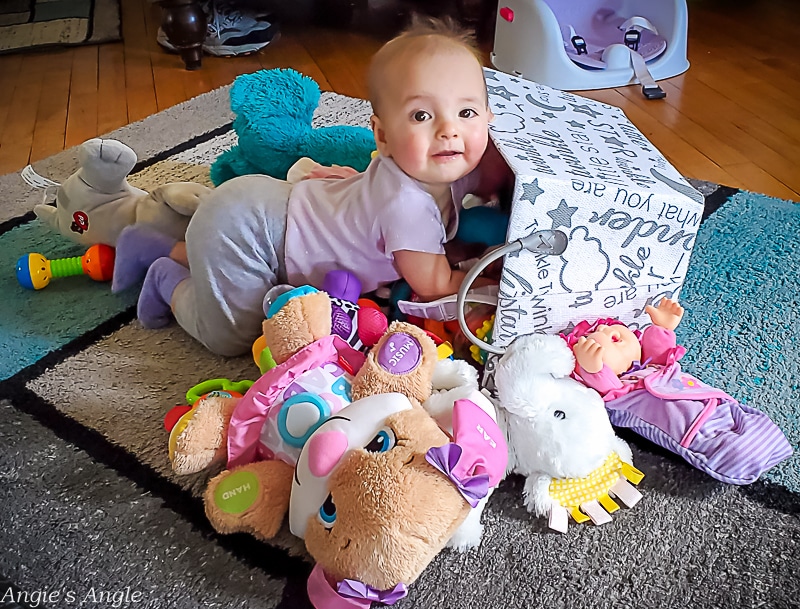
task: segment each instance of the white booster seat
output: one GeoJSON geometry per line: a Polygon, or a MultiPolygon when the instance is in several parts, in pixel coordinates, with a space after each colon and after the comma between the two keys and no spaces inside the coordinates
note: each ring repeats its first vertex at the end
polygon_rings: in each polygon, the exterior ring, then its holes
{"type": "Polygon", "coordinates": [[[501,71],[561,90],[582,90],[608,88],[638,83],[642,85],[644,95],[651,99],[664,97],[664,92],[654,81],[678,75],[689,68],[686,52],[688,20],[686,0],[499,0],[494,45],[490,61],[501,71]]]}

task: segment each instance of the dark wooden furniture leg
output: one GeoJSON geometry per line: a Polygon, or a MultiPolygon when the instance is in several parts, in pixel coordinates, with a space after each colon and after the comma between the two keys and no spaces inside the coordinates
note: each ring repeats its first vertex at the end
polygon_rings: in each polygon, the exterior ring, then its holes
{"type": "Polygon", "coordinates": [[[162,28],[169,42],[178,50],[187,70],[195,70],[201,68],[202,58],[202,45],[206,37],[207,19],[205,14],[201,7],[199,0],[158,0],[162,10],[162,28]]]}

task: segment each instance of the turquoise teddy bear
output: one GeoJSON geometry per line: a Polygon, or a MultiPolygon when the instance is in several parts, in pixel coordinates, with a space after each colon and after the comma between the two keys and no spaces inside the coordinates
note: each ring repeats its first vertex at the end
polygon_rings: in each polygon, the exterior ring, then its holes
{"type": "Polygon", "coordinates": [[[340,125],[316,128],[312,127],[313,114],[318,105],[321,93],[318,85],[314,80],[291,69],[272,69],[239,76],[233,83],[230,93],[231,109],[236,115],[232,126],[238,136],[238,144],[218,157],[212,165],[210,172],[212,182],[217,185],[237,176],[249,174],[264,174],[285,180],[289,169],[301,157],[308,157],[323,165],[340,165],[352,167],[359,171],[366,169],[375,147],[372,131],[363,127],[340,125]]]}

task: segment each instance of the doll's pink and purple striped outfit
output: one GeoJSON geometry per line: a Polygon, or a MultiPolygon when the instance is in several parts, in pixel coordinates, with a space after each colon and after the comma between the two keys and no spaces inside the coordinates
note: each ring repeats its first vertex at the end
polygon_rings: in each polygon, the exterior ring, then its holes
{"type": "MultiPolygon", "coordinates": [[[[710,386],[681,370],[678,360],[685,354],[685,348],[677,345],[674,331],[652,325],[641,333],[642,359],[619,377],[605,365],[598,373],[589,373],[576,365],[576,377],[602,394],[612,425],[628,428],[651,441],[681,456],[694,466],[723,482],[740,485],[754,482],[762,473],[790,456],[793,450],[780,428],[763,412],[738,402],[723,391],[710,386]]],[[[589,333],[588,328],[564,338],[573,342],[578,336],[589,333]]]]}

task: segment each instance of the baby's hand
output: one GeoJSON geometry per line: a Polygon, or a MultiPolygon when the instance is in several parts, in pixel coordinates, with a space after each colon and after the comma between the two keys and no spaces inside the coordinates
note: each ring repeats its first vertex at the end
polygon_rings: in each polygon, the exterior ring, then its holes
{"type": "Polygon", "coordinates": [[[679,325],[684,313],[684,309],[677,301],[667,298],[662,298],[656,308],[649,304],[645,309],[654,325],[670,330],[674,330],[679,325]]]}
{"type": "Polygon", "coordinates": [[[308,179],[322,179],[326,178],[341,179],[345,179],[360,173],[351,167],[334,165],[329,167],[321,165],[318,165],[302,178],[305,180],[308,179]]]}
{"type": "Polygon", "coordinates": [[[573,348],[573,352],[577,362],[586,373],[596,373],[600,372],[603,366],[603,347],[593,339],[584,336],[579,339],[573,348]]]}

